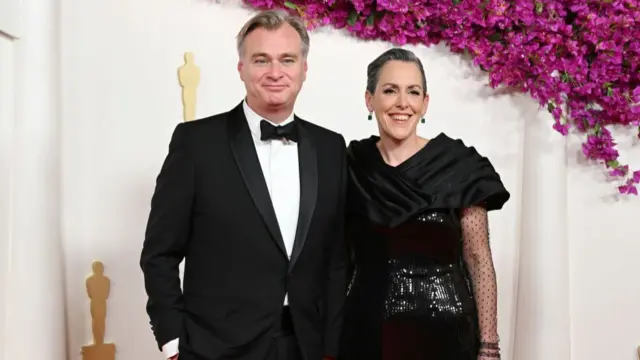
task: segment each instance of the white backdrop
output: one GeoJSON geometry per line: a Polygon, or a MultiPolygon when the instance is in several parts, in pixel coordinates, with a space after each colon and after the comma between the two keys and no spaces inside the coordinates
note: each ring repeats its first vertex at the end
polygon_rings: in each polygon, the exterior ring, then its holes
{"type": "MultiPolygon", "coordinates": [[[[14,93],[13,82],[13,62],[14,48],[13,39],[8,36],[0,35],[0,200],[0,320],[0,324],[5,324],[6,320],[6,299],[2,284],[6,284],[9,259],[9,243],[7,240],[10,234],[10,213],[11,205],[10,201],[11,197],[11,145],[12,138],[11,130],[15,116],[14,113],[13,97],[14,93]]],[[[4,349],[4,326],[0,326],[0,349],[4,349]]]]}
{"type": "MultiPolygon", "coordinates": [[[[117,334],[122,358],[150,358],[155,352],[144,309],[141,274],[137,262],[154,181],[167,149],[169,136],[181,116],[180,95],[175,69],[181,64],[183,51],[193,51],[202,74],[197,113],[201,117],[230,109],[242,99],[244,90],[236,71],[235,34],[250,13],[237,7],[206,4],[186,6],[169,1],[154,2],[152,16],[141,19],[136,15],[146,11],[148,3],[124,1],[117,6],[91,7],[105,19],[97,22],[95,17],[69,18],[62,22],[69,28],[65,42],[63,76],[75,79],[64,83],[64,108],[63,171],[65,199],[64,220],[68,283],[81,285],[90,259],[101,258],[107,266],[108,274],[116,282],[111,302],[112,316],[107,335],[112,339],[117,334]],[[119,322],[114,311],[126,311],[119,322]],[[90,33],[70,30],[90,27],[90,33]]],[[[417,50],[427,69],[432,98],[426,124],[421,125],[420,134],[429,137],[443,131],[475,145],[495,163],[514,197],[504,211],[493,216],[493,240],[502,296],[500,304],[502,336],[507,354],[512,335],[511,317],[514,310],[517,243],[520,183],[519,177],[522,154],[522,110],[514,102],[535,109],[523,98],[494,98],[473,71],[443,48],[417,50]]],[[[309,64],[310,70],[297,106],[297,113],[302,117],[343,133],[347,139],[364,137],[377,131],[375,122],[368,122],[364,98],[367,63],[388,47],[381,43],[362,43],[333,31],[313,34],[309,64]]],[[[72,349],[77,349],[88,337],[85,312],[69,312],[72,349]]],[[[68,300],[71,307],[83,306],[85,299],[83,286],[69,286],[68,300]]]]}
{"type": "MultiPolygon", "coordinates": [[[[19,112],[17,125],[14,138],[26,139],[35,133],[41,137],[20,147],[40,155],[28,157],[28,151],[14,159],[14,185],[35,177],[43,181],[13,188],[21,202],[13,207],[10,219],[24,219],[22,227],[33,226],[38,232],[19,232],[7,238],[12,259],[9,306],[12,312],[30,314],[31,323],[16,315],[6,321],[6,359],[31,360],[49,351],[51,360],[63,360],[62,351],[55,342],[66,337],[67,359],[78,360],[80,347],[91,341],[90,320],[84,285],[92,260],[102,260],[112,283],[106,338],[117,345],[118,360],[161,359],[152,337],[144,307],[146,298],[138,262],[154,182],[167,150],[170,135],[181,116],[180,90],[176,73],[185,51],[192,51],[202,71],[197,113],[201,117],[230,109],[242,99],[244,89],[236,73],[235,33],[252,13],[233,3],[221,4],[183,0],[120,0],[97,2],[74,0],[38,0],[60,27],[60,37],[51,36],[46,25],[31,23],[33,36],[61,49],[48,64],[30,57],[25,59],[47,70],[52,63],[59,72],[41,72],[28,76],[19,95],[23,104],[46,104],[37,109],[48,116],[19,112]],[[28,348],[26,338],[51,338],[39,351],[28,348]],[[22,158],[49,171],[37,173],[17,167],[22,158]],[[35,249],[46,250],[39,265],[29,259],[35,249]],[[42,88],[41,75],[56,84],[33,95],[33,90],[42,88]],[[48,295],[48,302],[23,301],[25,296],[48,295]],[[63,259],[57,252],[58,232],[62,240],[63,259]],[[38,316],[48,318],[47,326],[37,327],[38,316]],[[31,223],[27,221],[34,208],[40,216],[31,223]],[[64,259],[64,272],[55,261],[64,259]]],[[[486,78],[442,46],[413,48],[425,64],[432,99],[426,124],[419,124],[420,134],[429,138],[441,131],[475,146],[495,164],[512,196],[504,210],[490,215],[492,242],[499,284],[499,321],[504,359],[523,360],[636,360],[635,348],[639,343],[640,292],[635,255],[640,249],[630,224],[640,211],[640,200],[611,196],[613,185],[605,181],[599,168],[582,163],[578,138],[566,139],[551,130],[551,118],[525,95],[501,95],[486,87],[486,78]]],[[[313,32],[308,76],[295,111],[304,118],[343,133],[348,140],[376,133],[375,121],[369,123],[363,97],[367,64],[389,46],[378,42],[363,43],[331,29],[313,32]]],[[[640,151],[630,142],[621,144],[626,157],[640,166],[640,151]]],[[[23,55],[38,47],[25,41],[23,55]]]]}

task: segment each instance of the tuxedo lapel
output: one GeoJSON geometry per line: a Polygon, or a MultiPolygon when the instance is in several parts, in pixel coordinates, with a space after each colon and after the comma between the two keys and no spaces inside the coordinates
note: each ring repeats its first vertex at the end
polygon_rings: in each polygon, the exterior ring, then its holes
{"type": "Polygon", "coordinates": [[[287,254],[286,250],[264,176],[259,161],[248,124],[241,104],[230,112],[230,118],[228,121],[228,132],[231,149],[238,167],[251,196],[256,207],[262,216],[265,223],[274,240],[285,256],[287,254]]]}
{"type": "Polygon", "coordinates": [[[298,150],[298,154],[300,178],[300,207],[294,245],[291,258],[289,265],[289,271],[292,270],[302,250],[307,237],[310,224],[315,208],[317,199],[318,183],[317,157],[316,150],[311,137],[307,130],[305,129],[303,121],[296,117],[295,121],[297,125],[299,137],[298,150]]]}

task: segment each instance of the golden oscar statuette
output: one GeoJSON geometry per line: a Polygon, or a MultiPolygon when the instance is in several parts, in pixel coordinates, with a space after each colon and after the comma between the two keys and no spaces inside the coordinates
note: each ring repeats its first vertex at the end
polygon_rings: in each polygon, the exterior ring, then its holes
{"type": "Polygon", "coordinates": [[[196,111],[196,107],[197,89],[200,82],[200,68],[194,64],[194,55],[190,52],[184,53],[184,65],[178,69],[178,77],[179,83],[182,88],[183,120],[188,121],[194,120],[196,111]]]}
{"type": "Polygon", "coordinates": [[[110,279],[104,275],[104,265],[99,261],[95,261],[92,265],[93,272],[86,280],[86,289],[90,302],[90,311],[92,323],[93,344],[82,347],[82,360],[115,360],[115,344],[109,343],[104,343],[107,309],[107,301],[110,291],[110,279]]]}

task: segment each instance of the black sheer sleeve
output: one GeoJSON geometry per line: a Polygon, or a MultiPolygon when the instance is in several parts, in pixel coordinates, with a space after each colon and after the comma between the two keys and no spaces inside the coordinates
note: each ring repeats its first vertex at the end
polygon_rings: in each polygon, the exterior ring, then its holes
{"type": "Polygon", "coordinates": [[[482,350],[494,354],[499,349],[495,349],[499,341],[497,323],[497,288],[496,277],[490,245],[487,211],[484,207],[475,206],[466,209],[462,212],[461,225],[463,236],[463,256],[469,270],[478,314],[480,340],[490,349],[482,350]]]}

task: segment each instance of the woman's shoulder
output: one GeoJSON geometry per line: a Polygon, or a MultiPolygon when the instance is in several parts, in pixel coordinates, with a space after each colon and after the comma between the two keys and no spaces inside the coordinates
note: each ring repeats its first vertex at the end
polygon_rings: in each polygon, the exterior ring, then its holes
{"type": "Polygon", "coordinates": [[[377,149],[376,144],[380,137],[373,135],[369,137],[356,140],[352,140],[348,143],[346,152],[348,161],[351,163],[355,162],[372,161],[375,157],[374,149],[377,149]]]}
{"type": "Polygon", "coordinates": [[[449,189],[459,193],[461,203],[466,206],[483,203],[490,210],[501,208],[510,198],[510,194],[506,189],[498,172],[489,158],[479,152],[473,145],[469,145],[459,138],[452,138],[442,132],[428,143],[432,145],[425,161],[431,163],[431,170],[438,174],[436,182],[443,186],[442,190],[449,189]]]}
{"type": "Polygon", "coordinates": [[[453,138],[444,133],[439,133],[437,136],[429,140],[428,144],[436,145],[434,151],[440,156],[451,158],[455,160],[467,160],[472,161],[474,160],[479,162],[488,161],[488,159],[479,153],[473,145],[469,145],[460,138],[453,138]]]}
{"type": "Polygon", "coordinates": [[[375,135],[371,135],[371,136],[364,138],[351,140],[348,144],[347,149],[352,149],[372,144],[375,144],[379,139],[379,137],[375,135]]]}

